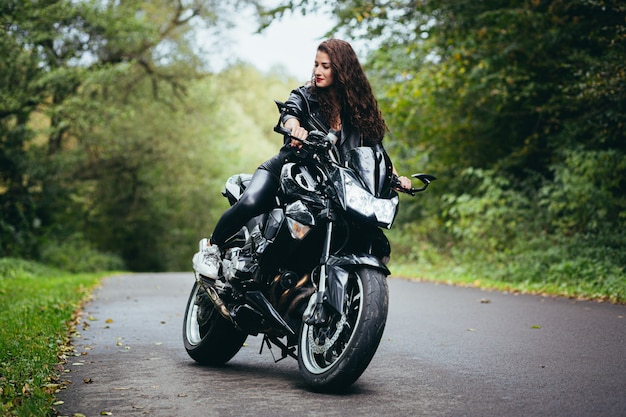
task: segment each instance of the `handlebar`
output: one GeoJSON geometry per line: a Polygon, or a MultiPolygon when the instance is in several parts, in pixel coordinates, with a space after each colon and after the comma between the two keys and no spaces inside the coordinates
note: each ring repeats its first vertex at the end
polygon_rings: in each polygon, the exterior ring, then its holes
{"type": "MultiPolygon", "coordinates": [[[[291,130],[285,128],[278,124],[274,127],[274,131],[290,139],[295,140],[311,147],[326,150],[332,149],[337,139],[337,135],[331,130],[327,135],[320,131],[311,131],[306,139],[300,139],[291,135],[291,130]]],[[[432,181],[437,179],[433,175],[421,173],[417,173],[410,176],[419,180],[423,183],[422,187],[406,189],[401,186],[398,176],[394,174],[392,178],[392,187],[396,190],[413,196],[417,193],[426,190],[432,181]]]]}
{"type": "Polygon", "coordinates": [[[431,174],[417,173],[419,174],[414,174],[410,177],[420,180],[424,184],[422,187],[416,188],[407,189],[402,187],[399,180],[398,176],[394,174],[392,180],[392,187],[398,191],[401,192],[415,196],[416,193],[421,192],[427,189],[431,182],[437,178],[431,174]]]}
{"type": "Polygon", "coordinates": [[[330,149],[337,141],[337,137],[331,129],[327,135],[320,131],[313,131],[309,132],[307,139],[302,139],[295,137],[291,135],[291,130],[283,127],[279,125],[274,126],[274,131],[292,140],[298,141],[306,145],[316,148],[320,148],[326,150],[330,149]]]}
{"type": "Polygon", "coordinates": [[[291,136],[291,130],[277,124],[278,125],[275,125],[273,130],[277,133],[278,133],[291,138],[298,139],[291,136]]]}

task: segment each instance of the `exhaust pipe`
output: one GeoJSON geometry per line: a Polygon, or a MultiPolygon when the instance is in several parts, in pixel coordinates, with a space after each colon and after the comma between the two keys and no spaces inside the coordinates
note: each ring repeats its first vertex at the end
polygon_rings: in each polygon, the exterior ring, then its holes
{"type": "Polygon", "coordinates": [[[221,299],[219,295],[213,287],[213,286],[205,284],[203,280],[197,276],[196,279],[199,284],[206,292],[217,311],[225,318],[234,324],[236,324],[233,319],[228,308],[221,299]]]}

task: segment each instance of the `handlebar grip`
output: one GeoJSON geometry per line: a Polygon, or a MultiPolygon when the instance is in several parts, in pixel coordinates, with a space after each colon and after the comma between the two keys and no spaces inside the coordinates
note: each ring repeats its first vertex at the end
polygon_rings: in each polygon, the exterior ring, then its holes
{"type": "Polygon", "coordinates": [[[282,134],[282,135],[291,137],[291,130],[290,130],[279,125],[275,125],[274,127],[274,131],[277,133],[282,134]]]}

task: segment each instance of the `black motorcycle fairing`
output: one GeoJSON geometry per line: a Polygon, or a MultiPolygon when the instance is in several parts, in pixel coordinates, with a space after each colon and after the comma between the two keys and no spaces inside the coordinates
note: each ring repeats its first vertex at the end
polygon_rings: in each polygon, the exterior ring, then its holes
{"type": "Polygon", "coordinates": [[[311,211],[302,201],[299,200],[294,202],[287,205],[285,211],[286,216],[304,225],[309,226],[315,226],[316,222],[313,214],[311,211]]]}
{"type": "Polygon", "coordinates": [[[248,291],[246,294],[246,300],[254,307],[261,312],[263,317],[270,319],[273,325],[272,328],[284,330],[283,331],[285,335],[296,335],[292,328],[288,325],[263,294],[261,291],[248,291]]]}
{"type": "Polygon", "coordinates": [[[355,225],[351,225],[350,229],[350,237],[347,244],[351,252],[356,253],[362,253],[372,255],[386,265],[385,259],[389,259],[391,252],[391,247],[386,236],[380,228],[372,226],[363,226],[359,227],[355,225]]]}
{"type": "Polygon", "coordinates": [[[288,200],[294,196],[305,201],[312,202],[323,207],[325,198],[317,188],[319,184],[324,181],[324,174],[316,167],[293,163],[286,163],[281,170],[280,183],[280,188],[282,193],[282,197],[288,200]]]}
{"type": "Polygon", "coordinates": [[[277,234],[284,220],[285,216],[284,210],[280,208],[276,208],[271,211],[266,219],[262,219],[260,224],[265,224],[263,236],[268,240],[273,240],[277,234]]]}
{"type": "Polygon", "coordinates": [[[376,147],[357,147],[348,152],[346,166],[352,169],[358,176],[364,186],[377,198],[390,198],[392,195],[391,183],[393,170],[391,160],[381,146],[376,147]]]}

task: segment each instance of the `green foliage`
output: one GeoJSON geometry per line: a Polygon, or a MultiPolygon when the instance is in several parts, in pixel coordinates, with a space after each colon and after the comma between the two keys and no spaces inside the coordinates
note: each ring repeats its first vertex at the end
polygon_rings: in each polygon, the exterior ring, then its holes
{"type": "Polygon", "coordinates": [[[99,280],[98,276],[91,274],[71,275],[56,269],[37,264],[9,258],[0,258],[0,351],[0,397],[2,401],[1,415],[38,416],[51,415],[55,392],[60,388],[58,371],[63,362],[65,353],[62,348],[66,344],[68,327],[72,321],[76,310],[99,280]]]}
{"type": "Polygon", "coordinates": [[[589,233],[612,234],[614,225],[623,225],[626,218],[626,205],[624,180],[626,173],[626,154],[615,149],[608,150],[590,151],[579,148],[562,150],[562,160],[553,167],[554,180],[546,183],[540,190],[539,203],[550,218],[550,230],[566,236],[589,233]]]}
{"type": "Polygon", "coordinates": [[[527,230],[530,225],[536,231],[536,209],[527,195],[513,189],[509,180],[502,177],[493,176],[493,173],[469,168],[461,176],[460,180],[469,185],[471,193],[455,194],[445,194],[442,199],[445,209],[441,214],[445,220],[444,225],[452,237],[474,251],[487,253],[500,252],[510,245],[511,241],[523,230],[527,230]]]}
{"type": "Polygon", "coordinates": [[[507,283],[522,284],[524,288],[540,291],[546,287],[550,293],[573,297],[581,297],[626,303],[626,283],[624,279],[626,260],[622,249],[626,243],[626,235],[618,233],[609,241],[600,241],[597,236],[578,236],[569,239],[557,236],[540,236],[525,242],[517,241],[515,247],[505,255],[497,256],[494,263],[479,265],[480,276],[507,283]]]}
{"type": "MultiPolygon", "coordinates": [[[[513,188],[511,182],[488,171],[467,169],[461,179],[473,193],[443,195],[445,222],[437,236],[427,230],[412,236],[428,237],[417,245],[409,239],[392,238],[401,263],[421,263],[417,270],[424,270],[424,266],[440,265],[438,272],[447,280],[468,282],[481,281],[523,291],[546,292],[568,296],[602,299],[618,302],[626,302],[626,272],[623,267],[626,263],[626,237],[621,226],[618,231],[609,229],[615,224],[624,224],[611,217],[620,211],[614,205],[605,206],[611,200],[601,194],[603,175],[611,172],[617,165],[608,163],[605,155],[581,155],[574,152],[558,167],[558,183],[545,181],[546,187],[531,187],[513,188]],[[578,164],[586,157],[592,159],[601,158],[605,164],[578,164]],[[545,189],[553,186],[560,188],[558,194],[545,189]]],[[[528,184],[538,183],[538,177],[530,177],[528,184]]],[[[406,274],[406,268],[400,268],[406,274]]]]}
{"type": "MultiPolygon", "coordinates": [[[[56,0],[42,3],[12,2],[1,5],[0,22],[6,30],[0,32],[0,51],[6,52],[0,66],[2,80],[0,93],[0,254],[44,260],[70,268],[91,269],[103,265],[119,265],[118,256],[133,270],[160,270],[187,267],[198,234],[207,234],[206,219],[213,220],[224,207],[218,193],[225,178],[223,172],[233,168],[234,151],[242,150],[243,134],[258,135],[258,127],[241,130],[247,118],[225,113],[226,109],[242,113],[256,109],[260,87],[246,97],[252,104],[229,98],[231,91],[242,91],[233,81],[219,84],[206,75],[206,57],[200,57],[192,29],[200,28],[214,30],[225,24],[232,9],[249,3],[245,1],[219,5],[215,2],[165,0],[161,2],[79,2],[56,0]],[[90,260],[79,264],[71,260],[76,256],[90,260]],[[229,159],[216,157],[223,153],[233,155],[229,159]]],[[[265,146],[243,151],[239,162],[258,161],[265,146]]],[[[277,81],[263,80],[262,86],[275,86],[277,81]]],[[[270,97],[264,107],[273,108],[270,97]]]]}
{"type": "Polygon", "coordinates": [[[278,116],[272,98],[283,98],[292,86],[281,80],[264,77],[251,67],[229,67],[222,75],[206,77],[191,84],[189,94],[173,108],[152,100],[148,91],[130,98],[127,114],[112,120],[107,127],[92,135],[77,150],[77,158],[84,158],[75,167],[91,174],[74,199],[90,205],[76,208],[79,213],[88,213],[83,226],[87,238],[102,250],[120,254],[132,270],[183,270],[189,268],[190,259],[200,238],[209,235],[215,222],[228,205],[220,194],[227,176],[241,172],[251,172],[278,149],[280,138],[270,131],[278,116]]]}
{"type": "Polygon", "coordinates": [[[0,258],[0,276],[3,279],[15,279],[25,277],[45,276],[47,274],[59,274],[62,272],[52,267],[37,262],[27,261],[22,259],[12,258],[0,258]]]}
{"type": "Polygon", "coordinates": [[[81,273],[105,271],[116,271],[125,270],[126,266],[119,256],[102,252],[94,249],[92,243],[80,236],[73,236],[66,240],[60,241],[49,240],[42,249],[40,255],[41,261],[47,264],[72,273],[81,273]]]}

